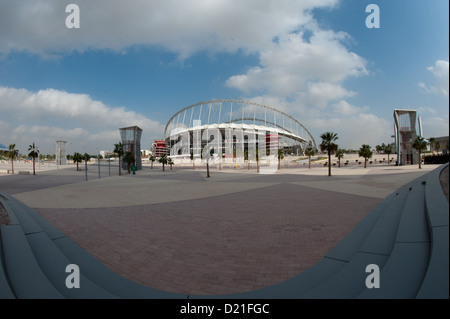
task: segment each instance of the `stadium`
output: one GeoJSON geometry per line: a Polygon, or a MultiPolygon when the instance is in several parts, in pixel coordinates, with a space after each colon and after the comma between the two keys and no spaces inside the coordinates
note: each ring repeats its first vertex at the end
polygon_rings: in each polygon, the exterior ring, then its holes
{"type": "Polygon", "coordinates": [[[165,127],[164,138],[170,157],[177,160],[210,159],[214,160],[223,159],[227,161],[263,160],[267,158],[277,156],[280,149],[284,154],[295,155],[304,155],[305,148],[310,147],[317,149],[316,143],[313,137],[306,127],[293,117],[272,107],[248,101],[236,100],[212,100],[199,103],[183,108],[172,116],[165,127]]]}

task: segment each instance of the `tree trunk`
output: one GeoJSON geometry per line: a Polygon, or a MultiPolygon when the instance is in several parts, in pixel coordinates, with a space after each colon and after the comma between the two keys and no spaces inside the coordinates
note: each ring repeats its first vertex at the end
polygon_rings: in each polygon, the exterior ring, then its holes
{"type": "Polygon", "coordinates": [[[310,170],[311,166],[311,156],[309,156],[309,165],[308,167],[310,170]]]}
{"type": "Polygon", "coordinates": [[[367,166],[367,159],[365,157],[365,161],[364,168],[368,167],[367,166]]]}
{"type": "Polygon", "coordinates": [[[33,157],[33,175],[35,175],[35,157],[33,157]]]}
{"type": "Polygon", "coordinates": [[[421,153],[419,149],[419,169],[421,169],[421,153]]]}

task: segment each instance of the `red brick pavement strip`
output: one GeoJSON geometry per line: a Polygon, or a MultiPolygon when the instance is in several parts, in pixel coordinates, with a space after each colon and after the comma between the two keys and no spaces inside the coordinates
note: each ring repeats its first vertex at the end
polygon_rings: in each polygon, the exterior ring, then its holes
{"type": "Polygon", "coordinates": [[[265,287],[288,279],[304,271],[315,264],[375,207],[381,199],[322,190],[286,183],[242,192],[207,198],[120,208],[72,209],[35,209],[41,214],[100,261],[121,275],[136,282],[162,290],[187,294],[216,295],[237,293],[265,287]]]}

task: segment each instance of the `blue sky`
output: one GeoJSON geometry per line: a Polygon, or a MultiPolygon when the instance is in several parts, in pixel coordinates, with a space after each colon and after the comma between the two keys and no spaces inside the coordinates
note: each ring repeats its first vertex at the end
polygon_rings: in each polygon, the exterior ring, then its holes
{"type": "Polygon", "coordinates": [[[6,144],[15,143],[21,152],[25,152],[29,144],[35,142],[43,153],[54,153],[54,140],[69,140],[68,153],[112,149],[119,139],[118,128],[137,124],[144,129],[141,143],[143,148],[149,148],[154,139],[163,137],[164,126],[174,113],[186,106],[211,99],[246,99],[281,109],[296,118],[309,129],[318,142],[321,132],[330,131],[339,133],[339,147],[358,149],[362,143],[372,145],[392,142],[394,108],[409,108],[417,110],[422,119],[425,137],[449,135],[448,99],[449,31],[449,2],[444,0],[303,0],[227,0],[86,1],[12,1],[0,0],[0,142],[6,144]],[[65,8],[72,2],[80,7],[80,29],[67,29],[65,8]],[[378,5],[380,12],[380,29],[368,29],[365,24],[366,16],[365,7],[372,3],[378,5]]]}

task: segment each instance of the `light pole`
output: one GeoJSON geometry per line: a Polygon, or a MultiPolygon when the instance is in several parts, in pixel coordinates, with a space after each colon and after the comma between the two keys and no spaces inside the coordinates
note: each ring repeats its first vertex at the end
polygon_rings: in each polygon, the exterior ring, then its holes
{"type": "Polygon", "coordinates": [[[88,180],[87,171],[87,153],[85,153],[85,176],[86,182],[88,180]]]}
{"type": "Polygon", "coordinates": [[[37,151],[38,157],[39,171],[41,169],[40,162],[40,158],[39,153],[40,155],[39,151],[39,147],[36,147],[37,151]]]}
{"type": "Polygon", "coordinates": [[[100,180],[100,153],[99,149],[96,150],[98,150],[97,154],[98,164],[98,176],[100,180]]]}

